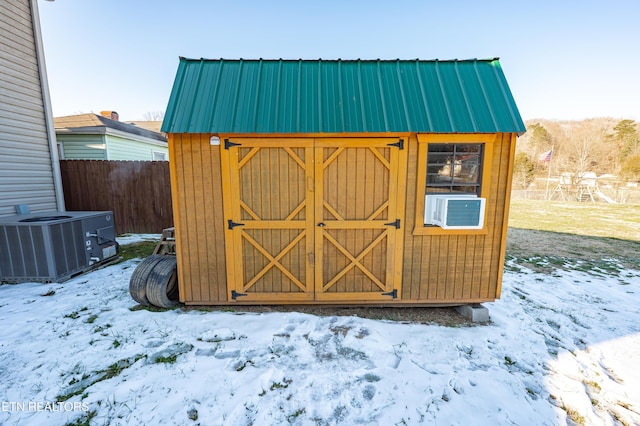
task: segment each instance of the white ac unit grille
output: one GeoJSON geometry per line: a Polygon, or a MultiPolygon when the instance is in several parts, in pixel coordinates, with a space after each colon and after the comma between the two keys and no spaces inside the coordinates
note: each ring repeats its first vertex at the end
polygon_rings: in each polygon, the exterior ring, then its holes
{"type": "Polygon", "coordinates": [[[425,201],[425,224],[430,225],[436,225],[446,229],[482,229],[484,225],[484,216],[486,199],[471,195],[449,194],[445,195],[427,195],[425,201]]]}

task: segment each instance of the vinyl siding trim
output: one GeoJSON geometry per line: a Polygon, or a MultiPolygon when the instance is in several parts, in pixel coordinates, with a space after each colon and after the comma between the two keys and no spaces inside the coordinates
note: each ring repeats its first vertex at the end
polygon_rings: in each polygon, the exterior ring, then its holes
{"type": "Polygon", "coordinates": [[[17,0],[5,5],[0,12],[0,91],[3,101],[0,105],[0,215],[15,215],[15,204],[27,204],[32,212],[64,210],[61,179],[58,167],[57,152],[46,74],[36,0],[17,0]]]}
{"type": "Polygon", "coordinates": [[[53,172],[53,180],[57,210],[60,211],[65,211],[63,188],[58,153],[56,136],[54,126],[52,108],[44,53],[44,49],[42,41],[42,34],[40,24],[37,0],[31,0],[32,19],[36,44],[36,57],[38,65],[45,117],[45,124],[47,128],[47,140],[48,140],[53,172]]]}

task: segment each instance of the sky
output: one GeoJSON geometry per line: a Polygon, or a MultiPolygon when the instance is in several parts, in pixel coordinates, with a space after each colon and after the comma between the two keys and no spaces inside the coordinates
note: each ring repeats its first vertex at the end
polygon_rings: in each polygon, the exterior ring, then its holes
{"type": "Polygon", "coordinates": [[[194,58],[337,59],[442,59],[499,58],[523,119],[577,120],[600,117],[640,120],[640,45],[640,0],[550,0],[524,1],[498,0],[397,0],[253,1],[183,0],[110,0],[38,0],[48,77],[54,116],[116,110],[122,120],[142,120],[151,113],[165,111],[180,57],[194,58]]]}

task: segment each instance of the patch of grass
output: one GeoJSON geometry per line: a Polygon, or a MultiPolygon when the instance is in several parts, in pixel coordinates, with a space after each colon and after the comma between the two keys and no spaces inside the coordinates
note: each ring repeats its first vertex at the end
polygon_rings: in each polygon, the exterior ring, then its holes
{"type": "Polygon", "coordinates": [[[586,261],[580,262],[576,262],[574,269],[592,273],[608,275],[618,275],[621,271],[621,265],[617,262],[613,260],[609,259],[598,259],[596,260],[586,261]]]}
{"type": "Polygon", "coordinates": [[[630,410],[630,404],[628,402],[616,401],[616,405],[618,405],[623,408],[627,410],[630,410]]]}
{"type": "Polygon", "coordinates": [[[64,318],[76,319],[80,317],[79,313],[77,311],[73,311],[72,313],[64,315],[64,318]]]}
{"type": "Polygon", "coordinates": [[[305,408],[302,408],[295,411],[295,412],[287,416],[287,422],[289,423],[293,423],[297,417],[298,417],[306,412],[305,408]]]}
{"type": "Polygon", "coordinates": [[[509,356],[505,356],[504,359],[504,361],[505,365],[510,366],[512,366],[516,364],[516,361],[512,360],[509,356]]]}
{"type": "Polygon", "coordinates": [[[162,308],[154,306],[137,305],[130,308],[128,309],[133,312],[135,311],[144,310],[146,310],[152,312],[164,312],[172,310],[177,308],[162,308]]]}
{"type": "Polygon", "coordinates": [[[117,339],[113,341],[113,348],[119,348],[117,347],[121,346],[121,344],[117,339]]]}
{"type": "Polygon", "coordinates": [[[108,380],[121,374],[126,369],[130,367],[139,360],[148,357],[144,354],[139,354],[133,357],[122,359],[110,365],[105,369],[97,371],[91,374],[83,374],[82,379],[70,382],[70,387],[63,393],[56,397],[56,402],[64,402],[77,395],[84,395],[89,387],[96,383],[106,380],[108,380]]]}
{"type": "Polygon", "coordinates": [[[152,254],[157,244],[157,241],[142,241],[144,242],[132,243],[134,244],[121,245],[119,248],[119,254],[123,259],[123,261],[138,258],[144,259],[152,254]]]}
{"type": "Polygon", "coordinates": [[[381,380],[381,377],[371,373],[367,373],[363,376],[363,380],[370,383],[377,382],[381,380]]]}
{"type": "Polygon", "coordinates": [[[243,362],[241,361],[238,362],[235,367],[235,371],[239,372],[244,370],[248,365],[254,365],[253,361],[249,360],[243,362]]]}
{"type": "MultiPolygon", "coordinates": [[[[95,333],[100,333],[112,327],[112,325],[108,323],[107,324],[95,327],[93,331],[95,333]]],[[[104,333],[101,335],[105,336],[108,334],[104,333]]]]}
{"type": "Polygon", "coordinates": [[[577,425],[585,425],[585,418],[576,410],[565,407],[563,407],[565,410],[569,418],[577,425]]]}
{"type": "Polygon", "coordinates": [[[598,382],[592,381],[586,381],[588,382],[584,382],[584,383],[587,387],[589,390],[599,392],[601,391],[601,387],[598,382]]]}
{"type": "Polygon", "coordinates": [[[271,386],[270,385],[270,390],[273,391],[277,389],[286,389],[292,382],[292,380],[288,379],[284,378],[286,379],[283,379],[283,383],[277,382],[273,382],[271,386]]]}
{"type": "Polygon", "coordinates": [[[177,355],[175,354],[164,357],[165,356],[159,356],[156,358],[155,359],[155,363],[162,363],[171,364],[175,363],[177,359],[177,355]]]}
{"type": "Polygon", "coordinates": [[[131,358],[123,359],[111,365],[105,370],[99,372],[105,372],[106,376],[101,380],[107,380],[117,376],[123,371],[141,359],[146,358],[146,355],[142,354],[139,354],[131,358]]]}
{"type": "Polygon", "coordinates": [[[90,426],[91,421],[97,414],[97,413],[94,409],[78,418],[75,422],[71,423],[66,423],[65,426],[90,426]]]}
{"type": "Polygon", "coordinates": [[[640,250],[640,209],[638,205],[626,204],[587,203],[529,200],[511,200],[507,246],[508,263],[512,266],[517,263],[539,272],[548,273],[554,269],[574,267],[594,275],[616,275],[621,268],[640,269],[640,258],[636,255],[640,250]],[[521,259],[531,259],[535,257],[548,260],[546,265],[527,263],[521,259]],[[586,262],[580,265],[579,261],[586,262]]]}
{"type": "Polygon", "coordinates": [[[638,205],[630,204],[619,204],[533,200],[524,200],[512,199],[510,204],[509,223],[510,227],[597,237],[602,237],[640,242],[640,210],[638,205]]]}
{"type": "Polygon", "coordinates": [[[538,254],[527,257],[520,257],[510,256],[508,260],[505,260],[505,269],[516,272],[520,272],[519,267],[520,265],[536,272],[547,274],[552,274],[558,270],[580,271],[597,277],[612,276],[619,276],[625,266],[637,269],[640,269],[640,259],[615,259],[611,258],[593,259],[585,258],[589,255],[594,255],[590,252],[585,254],[584,258],[574,258],[540,255],[538,254]]]}
{"type": "Polygon", "coordinates": [[[98,316],[94,314],[87,318],[85,322],[89,324],[93,324],[98,317],[98,316]]]}
{"type": "Polygon", "coordinates": [[[56,398],[56,402],[63,402],[75,396],[80,395],[84,392],[84,389],[80,390],[78,390],[59,395],[56,398]]]}
{"type": "Polygon", "coordinates": [[[50,290],[49,291],[45,293],[40,295],[41,296],[46,297],[55,295],[55,290],[52,289],[50,290]]]}

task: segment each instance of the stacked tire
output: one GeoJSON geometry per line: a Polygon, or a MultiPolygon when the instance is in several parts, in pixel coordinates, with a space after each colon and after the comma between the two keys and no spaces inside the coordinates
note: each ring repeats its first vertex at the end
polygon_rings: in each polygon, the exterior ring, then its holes
{"type": "Polygon", "coordinates": [[[129,291],[132,298],[141,305],[152,306],[163,308],[173,308],[179,303],[179,299],[177,279],[177,266],[176,257],[172,255],[162,255],[156,254],[145,258],[136,268],[131,277],[129,287],[129,291]]]}

